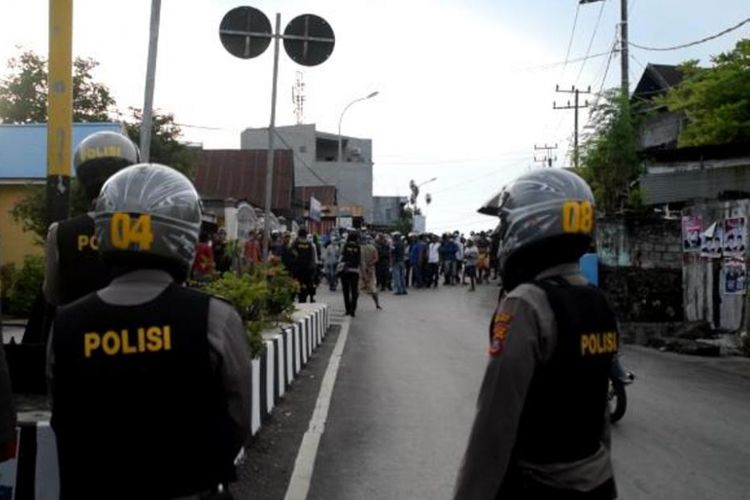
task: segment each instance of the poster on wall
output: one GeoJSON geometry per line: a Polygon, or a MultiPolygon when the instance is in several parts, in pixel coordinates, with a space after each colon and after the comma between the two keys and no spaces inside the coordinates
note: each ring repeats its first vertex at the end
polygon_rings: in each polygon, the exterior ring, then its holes
{"type": "Polygon", "coordinates": [[[701,232],[703,229],[703,221],[701,216],[682,216],[683,252],[697,252],[701,250],[701,232]]]}
{"type": "Polygon", "coordinates": [[[746,292],[746,265],[743,259],[725,259],[722,267],[722,271],[724,276],[723,283],[724,281],[723,293],[727,295],[744,295],[746,292]]]}
{"type": "Polygon", "coordinates": [[[701,235],[701,256],[709,258],[720,258],[722,254],[723,240],[723,223],[720,221],[711,224],[701,235]]]}
{"type": "Polygon", "coordinates": [[[742,257],[745,255],[746,237],[746,219],[742,217],[725,219],[724,224],[724,235],[723,252],[724,256],[742,257]]]}

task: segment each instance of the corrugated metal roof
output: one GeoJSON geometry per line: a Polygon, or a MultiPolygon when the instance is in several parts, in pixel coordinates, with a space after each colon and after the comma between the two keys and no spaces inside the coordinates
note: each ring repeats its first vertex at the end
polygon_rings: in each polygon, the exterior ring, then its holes
{"type": "MultiPolygon", "coordinates": [[[[0,179],[42,179],[47,177],[47,123],[36,123],[34,124],[0,124],[0,179]]],[[[90,134],[101,131],[124,132],[123,124],[111,122],[113,123],[73,123],[73,133],[71,151],[71,166],[72,164],[72,153],[81,141],[90,134]]],[[[71,175],[76,174],[71,167],[71,175]]]]}
{"type": "Polygon", "coordinates": [[[648,205],[682,202],[695,199],[716,199],[720,193],[729,191],[750,193],[750,165],[657,174],[649,174],[642,176],[640,182],[644,202],[648,205]]]}
{"type": "Polygon", "coordinates": [[[322,205],[332,206],[337,204],[337,190],[336,186],[324,185],[322,186],[309,186],[295,187],[294,191],[295,195],[295,199],[307,206],[310,200],[310,196],[314,196],[322,205]]]}
{"type": "MultiPolygon", "coordinates": [[[[197,159],[197,166],[194,183],[202,197],[211,198],[246,200],[252,205],[261,207],[265,206],[265,187],[267,154],[267,150],[200,150],[195,152],[197,159]]],[[[275,150],[272,192],[272,210],[291,212],[294,181],[294,170],[292,150],[275,150]]]]}

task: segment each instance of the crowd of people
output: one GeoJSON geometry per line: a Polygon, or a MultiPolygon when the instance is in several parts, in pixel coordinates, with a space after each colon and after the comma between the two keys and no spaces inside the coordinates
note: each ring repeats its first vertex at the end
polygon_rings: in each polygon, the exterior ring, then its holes
{"type": "MultiPolygon", "coordinates": [[[[354,315],[360,290],[371,296],[378,310],[382,309],[379,298],[380,292],[392,292],[396,295],[406,295],[409,289],[433,289],[439,286],[467,286],[469,291],[475,291],[478,284],[487,283],[498,276],[497,264],[498,240],[492,232],[472,232],[467,236],[457,231],[440,235],[431,233],[402,235],[399,231],[390,233],[349,229],[336,229],[324,235],[311,234],[304,228],[296,233],[272,231],[269,246],[269,258],[279,261],[300,286],[299,302],[315,302],[316,288],[325,280],[329,290],[335,292],[341,283],[347,315],[354,315]]],[[[201,235],[193,270],[193,279],[202,280],[215,271],[224,272],[233,269],[249,269],[262,262],[263,234],[259,231],[250,231],[240,243],[237,251],[232,254],[228,249],[225,230],[221,229],[211,235],[205,233],[201,235]]]]}

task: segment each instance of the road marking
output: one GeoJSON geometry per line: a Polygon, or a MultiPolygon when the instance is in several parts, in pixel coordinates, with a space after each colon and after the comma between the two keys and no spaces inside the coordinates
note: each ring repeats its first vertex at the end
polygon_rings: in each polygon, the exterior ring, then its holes
{"type": "Polygon", "coordinates": [[[324,431],[334,387],[340,362],[347,339],[351,318],[347,317],[341,321],[341,330],[327,367],[309,426],[302,440],[288,488],[284,500],[306,500],[309,491],[315,462],[320,441],[324,431]]]}

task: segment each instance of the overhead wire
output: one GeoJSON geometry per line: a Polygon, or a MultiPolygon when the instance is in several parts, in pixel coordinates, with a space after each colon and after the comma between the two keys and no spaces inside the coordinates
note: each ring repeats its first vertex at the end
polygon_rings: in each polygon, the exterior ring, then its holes
{"type": "MultiPolygon", "coordinates": [[[[585,57],[588,57],[590,53],[598,31],[606,2],[602,1],[598,14],[594,29],[588,45],[585,57]]],[[[588,59],[584,59],[581,64],[579,71],[574,83],[574,87],[577,84],[582,74],[588,59]]]]}
{"type": "MultiPolygon", "coordinates": [[[[277,138],[290,150],[291,150],[294,156],[305,168],[311,172],[313,176],[324,184],[322,185],[335,186],[335,184],[324,178],[313,169],[297,152],[295,148],[291,147],[283,137],[274,129],[276,139],[277,138]]],[[[359,205],[359,203],[353,201],[342,194],[337,188],[337,197],[351,205],[359,205]]]]}
{"type": "Polygon", "coordinates": [[[747,18],[737,24],[718,33],[695,41],[679,45],[667,47],[650,47],[634,43],[635,42],[627,42],[631,46],[642,50],[653,51],[670,51],[682,49],[690,47],[704,43],[725,35],[738,29],[744,25],[750,22],[750,18],[747,18]]]}
{"type": "Polygon", "coordinates": [[[574,19],[572,28],[566,52],[565,60],[562,67],[559,79],[562,79],[562,77],[569,61],[570,54],[573,42],[575,35],[580,9],[580,2],[577,6],[574,19]]]}
{"type": "Polygon", "coordinates": [[[524,163],[526,160],[518,162],[515,162],[502,168],[498,169],[485,173],[480,176],[472,178],[444,188],[437,190],[432,192],[432,194],[436,194],[461,187],[465,185],[473,183],[491,176],[506,170],[510,168],[516,167],[524,163]]]}

